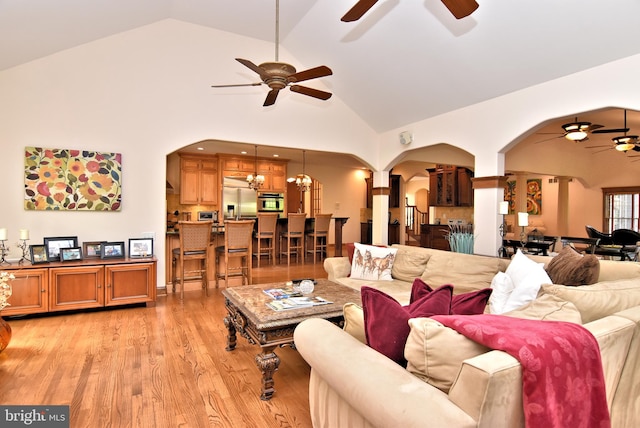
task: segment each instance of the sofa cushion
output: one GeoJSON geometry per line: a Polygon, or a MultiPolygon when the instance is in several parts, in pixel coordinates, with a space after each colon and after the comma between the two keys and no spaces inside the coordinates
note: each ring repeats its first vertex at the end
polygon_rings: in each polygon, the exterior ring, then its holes
{"type": "Polygon", "coordinates": [[[415,318],[409,320],[410,332],[404,350],[407,363],[407,370],[431,385],[447,393],[456,378],[464,360],[477,356],[489,351],[490,349],[467,338],[454,330],[444,326],[438,322],[429,318],[415,318]]]}
{"type": "MultiPolygon", "coordinates": [[[[484,313],[490,296],[492,292],[491,288],[484,289],[460,294],[454,294],[452,298],[451,309],[451,314],[460,315],[471,315],[484,313]]],[[[434,290],[420,278],[415,278],[412,287],[410,302],[416,301],[434,290]]]]}
{"type": "Polygon", "coordinates": [[[499,258],[443,251],[439,251],[431,255],[427,263],[427,267],[421,277],[422,280],[433,287],[438,287],[447,284],[455,284],[456,293],[462,293],[489,287],[492,279],[500,269],[501,263],[499,258]]]}
{"type": "Polygon", "coordinates": [[[364,285],[361,289],[366,342],[369,346],[401,365],[405,366],[404,351],[405,343],[410,331],[408,319],[418,317],[427,317],[435,315],[448,315],[450,311],[453,287],[447,285],[441,287],[429,294],[407,306],[403,306],[391,297],[376,289],[364,285]]]}
{"type": "Polygon", "coordinates": [[[502,310],[505,312],[516,309],[532,301],[536,298],[542,284],[547,284],[552,282],[542,265],[530,259],[519,250],[518,250],[512,259],[505,273],[510,277],[514,285],[514,289],[509,296],[502,310]]]}
{"type": "Polygon", "coordinates": [[[392,280],[391,272],[397,249],[393,248],[383,248],[355,243],[355,248],[351,270],[351,278],[359,279],[382,280],[392,280]]]}
{"type": "Polygon", "coordinates": [[[489,300],[490,308],[490,313],[499,314],[503,313],[506,303],[514,288],[514,284],[510,276],[503,272],[498,272],[492,280],[491,287],[493,290],[489,300]]]}
{"type": "Polygon", "coordinates": [[[398,248],[391,272],[393,278],[396,279],[411,282],[416,278],[421,276],[423,274],[430,256],[428,253],[404,248],[398,248]]]}
{"type": "Polygon", "coordinates": [[[545,269],[553,283],[574,286],[593,284],[598,281],[600,270],[600,264],[598,258],[593,254],[583,255],[567,244],[550,262],[545,269]]]}
{"type": "Polygon", "coordinates": [[[573,303],[579,311],[584,324],[604,317],[640,304],[640,281],[637,279],[627,279],[615,281],[605,281],[590,285],[575,287],[556,284],[546,284],[541,287],[544,294],[550,294],[573,303]]]}
{"type": "Polygon", "coordinates": [[[543,294],[531,302],[515,310],[503,313],[502,315],[520,318],[540,320],[574,322],[572,323],[582,324],[582,319],[580,313],[574,304],[564,300],[556,296],[548,294],[543,294]]]}

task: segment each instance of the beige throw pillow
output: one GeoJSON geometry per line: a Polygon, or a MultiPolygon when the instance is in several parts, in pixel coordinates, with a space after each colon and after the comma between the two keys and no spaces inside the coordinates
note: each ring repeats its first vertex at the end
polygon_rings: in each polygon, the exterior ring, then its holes
{"type": "Polygon", "coordinates": [[[344,325],[343,330],[363,343],[366,344],[366,338],[364,324],[364,313],[362,307],[354,303],[346,303],[343,308],[344,316],[344,325]]]}
{"type": "Polygon", "coordinates": [[[449,328],[430,318],[414,318],[409,320],[411,331],[405,345],[404,355],[408,362],[406,370],[433,386],[447,393],[456,378],[464,360],[471,358],[489,351],[489,349],[467,338],[454,330],[449,328]]]}
{"type": "Polygon", "coordinates": [[[563,300],[572,302],[580,312],[583,323],[587,323],[629,308],[640,305],[640,278],[635,279],[630,279],[614,281],[604,281],[596,284],[577,287],[554,284],[546,284],[542,286],[543,293],[553,295],[563,300]]]}
{"type": "Polygon", "coordinates": [[[467,292],[490,287],[493,278],[500,269],[501,265],[501,259],[494,257],[490,257],[451,252],[441,252],[431,255],[428,261],[427,266],[421,278],[424,282],[430,285],[434,289],[443,285],[450,284],[454,285],[454,293],[459,294],[467,292]]]}
{"type": "Polygon", "coordinates": [[[502,315],[526,319],[570,322],[578,324],[582,324],[581,314],[573,303],[564,300],[556,296],[548,294],[544,294],[523,307],[502,314],[502,315]]]}

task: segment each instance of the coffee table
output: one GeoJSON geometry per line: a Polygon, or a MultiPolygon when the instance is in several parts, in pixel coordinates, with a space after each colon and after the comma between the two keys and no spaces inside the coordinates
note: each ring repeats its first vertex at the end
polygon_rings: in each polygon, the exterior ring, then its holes
{"type": "Polygon", "coordinates": [[[228,331],[226,351],[235,350],[237,332],[251,343],[259,345],[261,349],[256,358],[256,363],[262,374],[261,400],[269,400],[275,392],[273,376],[281,361],[274,351],[277,347],[290,346],[294,348],[293,333],[298,324],[308,318],[324,318],[341,327],[344,325],[343,305],[348,302],[361,304],[360,291],[323,279],[318,279],[312,295],[321,297],[334,303],[287,310],[275,311],[265,304],[273,299],[263,292],[264,289],[285,287],[284,283],[274,283],[233,287],[222,290],[228,315],[223,319],[228,331]]]}

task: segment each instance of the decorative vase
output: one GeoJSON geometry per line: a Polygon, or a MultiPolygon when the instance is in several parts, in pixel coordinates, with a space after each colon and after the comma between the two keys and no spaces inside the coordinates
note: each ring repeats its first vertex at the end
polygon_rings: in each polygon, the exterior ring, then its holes
{"type": "Polygon", "coordinates": [[[8,346],[12,336],[12,331],[10,326],[0,315],[0,353],[8,346]]]}

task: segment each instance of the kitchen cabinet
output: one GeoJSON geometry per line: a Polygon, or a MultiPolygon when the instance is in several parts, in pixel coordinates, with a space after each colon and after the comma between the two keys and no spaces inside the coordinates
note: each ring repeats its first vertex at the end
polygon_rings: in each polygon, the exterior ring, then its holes
{"type": "Polygon", "coordinates": [[[473,192],[471,179],[474,175],[469,169],[450,165],[438,165],[436,168],[428,169],[429,175],[430,190],[429,195],[429,204],[432,206],[443,206],[447,207],[460,206],[473,206],[473,192]]]}
{"type": "Polygon", "coordinates": [[[389,204],[389,208],[400,208],[400,175],[390,175],[389,180],[390,185],[389,204]]]}
{"type": "Polygon", "coordinates": [[[12,283],[13,294],[9,299],[10,306],[2,311],[3,316],[31,314],[103,307],[140,303],[145,303],[150,306],[155,305],[156,295],[156,260],[152,258],[142,259],[89,259],[71,262],[55,262],[45,265],[36,265],[10,266],[2,269],[12,272],[16,278],[12,283]]]}
{"type": "MultiPolygon", "coordinates": [[[[387,245],[400,244],[400,224],[388,224],[388,238],[387,245]]],[[[372,221],[366,222],[361,222],[361,243],[371,245],[372,243],[372,221]]]]}
{"type": "Polygon", "coordinates": [[[432,248],[446,251],[450,251],[450,246],[447,237],[450,231],[449,227],[446,225],[441,225],[421,224],[420,229],[420,247],[432,248]]]}
{"type": "Polygon", "coordinates": [[[181,167],[180,204],[187,204],[216,206],[218,202],[218,161],[217,156],[213,156],[181,155],[181,167]]]}
{"type": "Polygon", "coordinates": [[[286,192],[287,183],[286,168],[286,162],[267,160],[259,160],[258,163],[257,172],[265,177],[265,182],[264,187],[260,190],[282,193],[286,192]]]}

